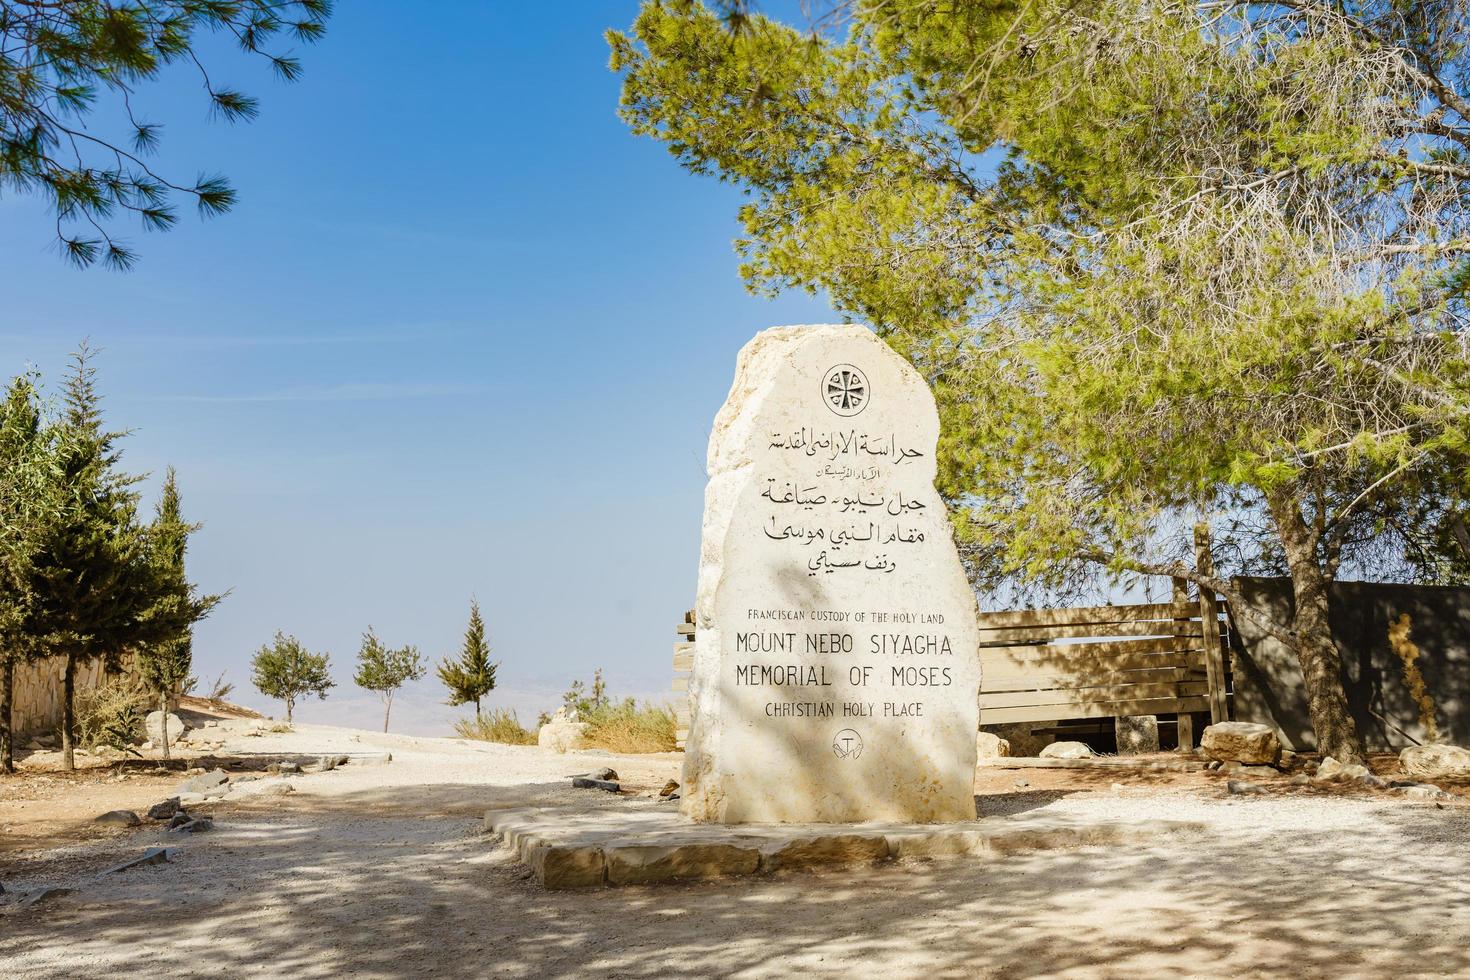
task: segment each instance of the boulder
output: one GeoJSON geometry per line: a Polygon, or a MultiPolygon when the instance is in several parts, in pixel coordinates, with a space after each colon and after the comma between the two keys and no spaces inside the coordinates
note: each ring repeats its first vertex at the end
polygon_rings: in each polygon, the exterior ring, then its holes
{"type": "Polygon", "coordinates": [[[582,743],[588,724],[576,720],[575,712],[569,713],[566,708],[560,708],[547,724],[541,726],[538,732],[538,746],[562,753],[582,747],[582,743]]]}
{"type": "Polygon", "coordinates": [[[193,777],[180,784],[177,791],[181,797],[185,794],[196,794],[222,796],[229,791],[228,784],[229,777],[224,771],[217,769],[193,777]]]}
{"type": "Polygon", "coordinates": [[[1431,744],[1406,747],[1400,754],[1400,763],[1405,772],[1413,777],[1426,779],[1459,778],[1470,778],[1470,749],[1446,744],[1431,744]]]}
{"type": "Polygon", "coordinates": [[[662,797],[669,797],[677,792],[681,785],[677,781],[669,780],[658,794],[662,797]]]}
{"type": "Polygon", "coordinates": [[[1412,786],[1404,787],[1399,791],[1406,797],[1412,799],[1434,800],[1451,799],[1452,795],[1431,784],[1417,784],[1412,786]]]}
{"type": "Polygon", "coordinates": [[[95,818],[93,822],[114,824],[131,827],[138,826],[143,822],[135,812],[130,810],[113,810],[102,814],[95,818]]]}
{"type": "Polygon", "coordinates": [[[1235,795],[1252,795],[1265,793],[1266,791],[1263,787],[1255,783],[1244,780],[1231,779],[1227,781],[1227,789],[1230,794],[1235,795]]]}
{"type": "Polygon", "coordinates": [[[1093,750],[1084,743],[1073,741],[1063,741],[1053,743],[1041,749],[1040,758],[1069,759],[1082,759],[1091,758],[1094,754],[1093,750]]]}
{"type": "Polygon", "coordinates": [[[980,731],[977,735],[976,745],[977,753],[977,759],[1001,758],[1010,756],[1010,744],[1008,740],[990,732],[980,731]]]}
{"type": "Polygon", "coordinates": [[[1036,757],[1048,745],[1056,740],[1049,734],[1042,735],[1033,734],[1033,729],[1040,727],[1040,723],[1015,723],[1000,725],[984,725],[981,730],[995,735],[1009,744],[1011,757],[1036,757]]]}
{"type": "Polygon", "coordinates": [[[1379,782],[1365,766],[1353,764],[1344,764],[1330,756],[1323,758],[1314,777],[1317,782],[1344,782],[1348,781],[1369,782],[1379,782]]]}
{"type": "Polygon", "coordinates": [[[1282,748],[1275,731],[1266,725],[1246,722],[1222,722],[1206,727],[1202,733],[1200,747],[1207,758],[1223,761],[1235,761],[1251,765],[1275,765],[1280,761],[1282,748]]]}
{"type": "Polygon", "coordinates": [[[171,820],[180,810],[180,802],[178,797],[173,797],[152,806],[147,815],[150,820],[171,820]]]}
{"type": "MultiPolygon", "coordinates": [[[[149,740],[156,746],[163,746],[163,715],[162,711],[154,710],[147,715],[145,721],[145,730],[149,740]]],[[[170,712],[167,717],[167,727],[168,741],[170,745],[176,743],[184,736],[185,726],[179,716],[170,712]]]]}

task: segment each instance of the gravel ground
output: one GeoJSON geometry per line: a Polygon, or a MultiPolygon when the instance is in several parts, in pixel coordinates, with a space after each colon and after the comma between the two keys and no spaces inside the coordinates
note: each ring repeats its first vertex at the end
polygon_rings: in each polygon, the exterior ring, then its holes
{"type": "Polygon", "coordinates": [[[626,786],[651,795],[678,771],[679,756],[622,757],[302,727],[295,733],[229,740],[229,754],[393,753],[393,763],[290,778],[295,793],[218,803],[212,833],[177,838],[153,828],[4,857],[0,878],[12,894],[52,884],[78,890],[30,909],[0,909],[0,974],[8,977],[183,976],[401,977],[936,976],[1454,976],[1470,974],[1470,806],[1308,793],[1230,797],[1204,775],[1161,784],[1155,776],[1111,773],[1090,783],[1065,774],[990,773],[980,780],[985,815],[1045,810],[1097,820],[1180,819],[1206,823],[1207,833],[1154,839],[1132,847],[1046,852],[991,860],[897,864],[853,871],[571,893],[545,893],[478,828],[490,806],[620,807],[628,804],[606,793],[571,790],[565,777],[605,764],[619,770],[626,786]],[[95,880],[95,872],[161,842],[178,849],[173,862],[95,880]]]}

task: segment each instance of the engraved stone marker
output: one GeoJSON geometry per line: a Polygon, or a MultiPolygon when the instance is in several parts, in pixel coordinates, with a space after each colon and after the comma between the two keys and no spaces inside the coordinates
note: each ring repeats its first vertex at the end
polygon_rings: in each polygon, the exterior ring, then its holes
{"type": "Polygon", "coordinates": [[[932,395],[921,376],[869,330],[858,325],[778,327],[759,333],[740,353],[734,384],[711,433],[696,615],[696,646],[681,806],[686,817],[707,822],[940,822],[972,819],[980,670],[975,598],[959,563],[944,506],[933,486],[939,423],[932,395]]]}

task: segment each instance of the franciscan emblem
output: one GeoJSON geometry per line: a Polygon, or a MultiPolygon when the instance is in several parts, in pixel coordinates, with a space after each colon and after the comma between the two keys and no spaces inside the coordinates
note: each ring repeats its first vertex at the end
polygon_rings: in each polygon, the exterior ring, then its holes
{"type": "Polygon", "coordinates": [[[869,385],[866,376],[857,368],[849,364],[839,364],[826,371],[822,385],[823,397],[826,404],[832,411],[840,416],[849,417],[858,414],[867,404],[869,397],[869,385]]]}
{"type": "Polygon", "coordinates": [[[843,729],[834,735],[832,746],[835,756],[840,759],[856,759],[861,755],[864,746],[862,738],[854,729],[843,729]]]}

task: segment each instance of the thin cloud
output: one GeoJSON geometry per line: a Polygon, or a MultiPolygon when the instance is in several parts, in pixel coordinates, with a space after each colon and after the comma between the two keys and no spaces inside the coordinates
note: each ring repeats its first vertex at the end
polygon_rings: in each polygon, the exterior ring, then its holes
{"type": "Polygon", "coordinates": [[[446,397],[480,393],[485,390],[483,385],[451,383],[352,383],[329,386],[310,386],[270,392],[219,394],[182,394],[149,396],[137,399],[141,401],[221,404],[384,401],[446,397]]]}

